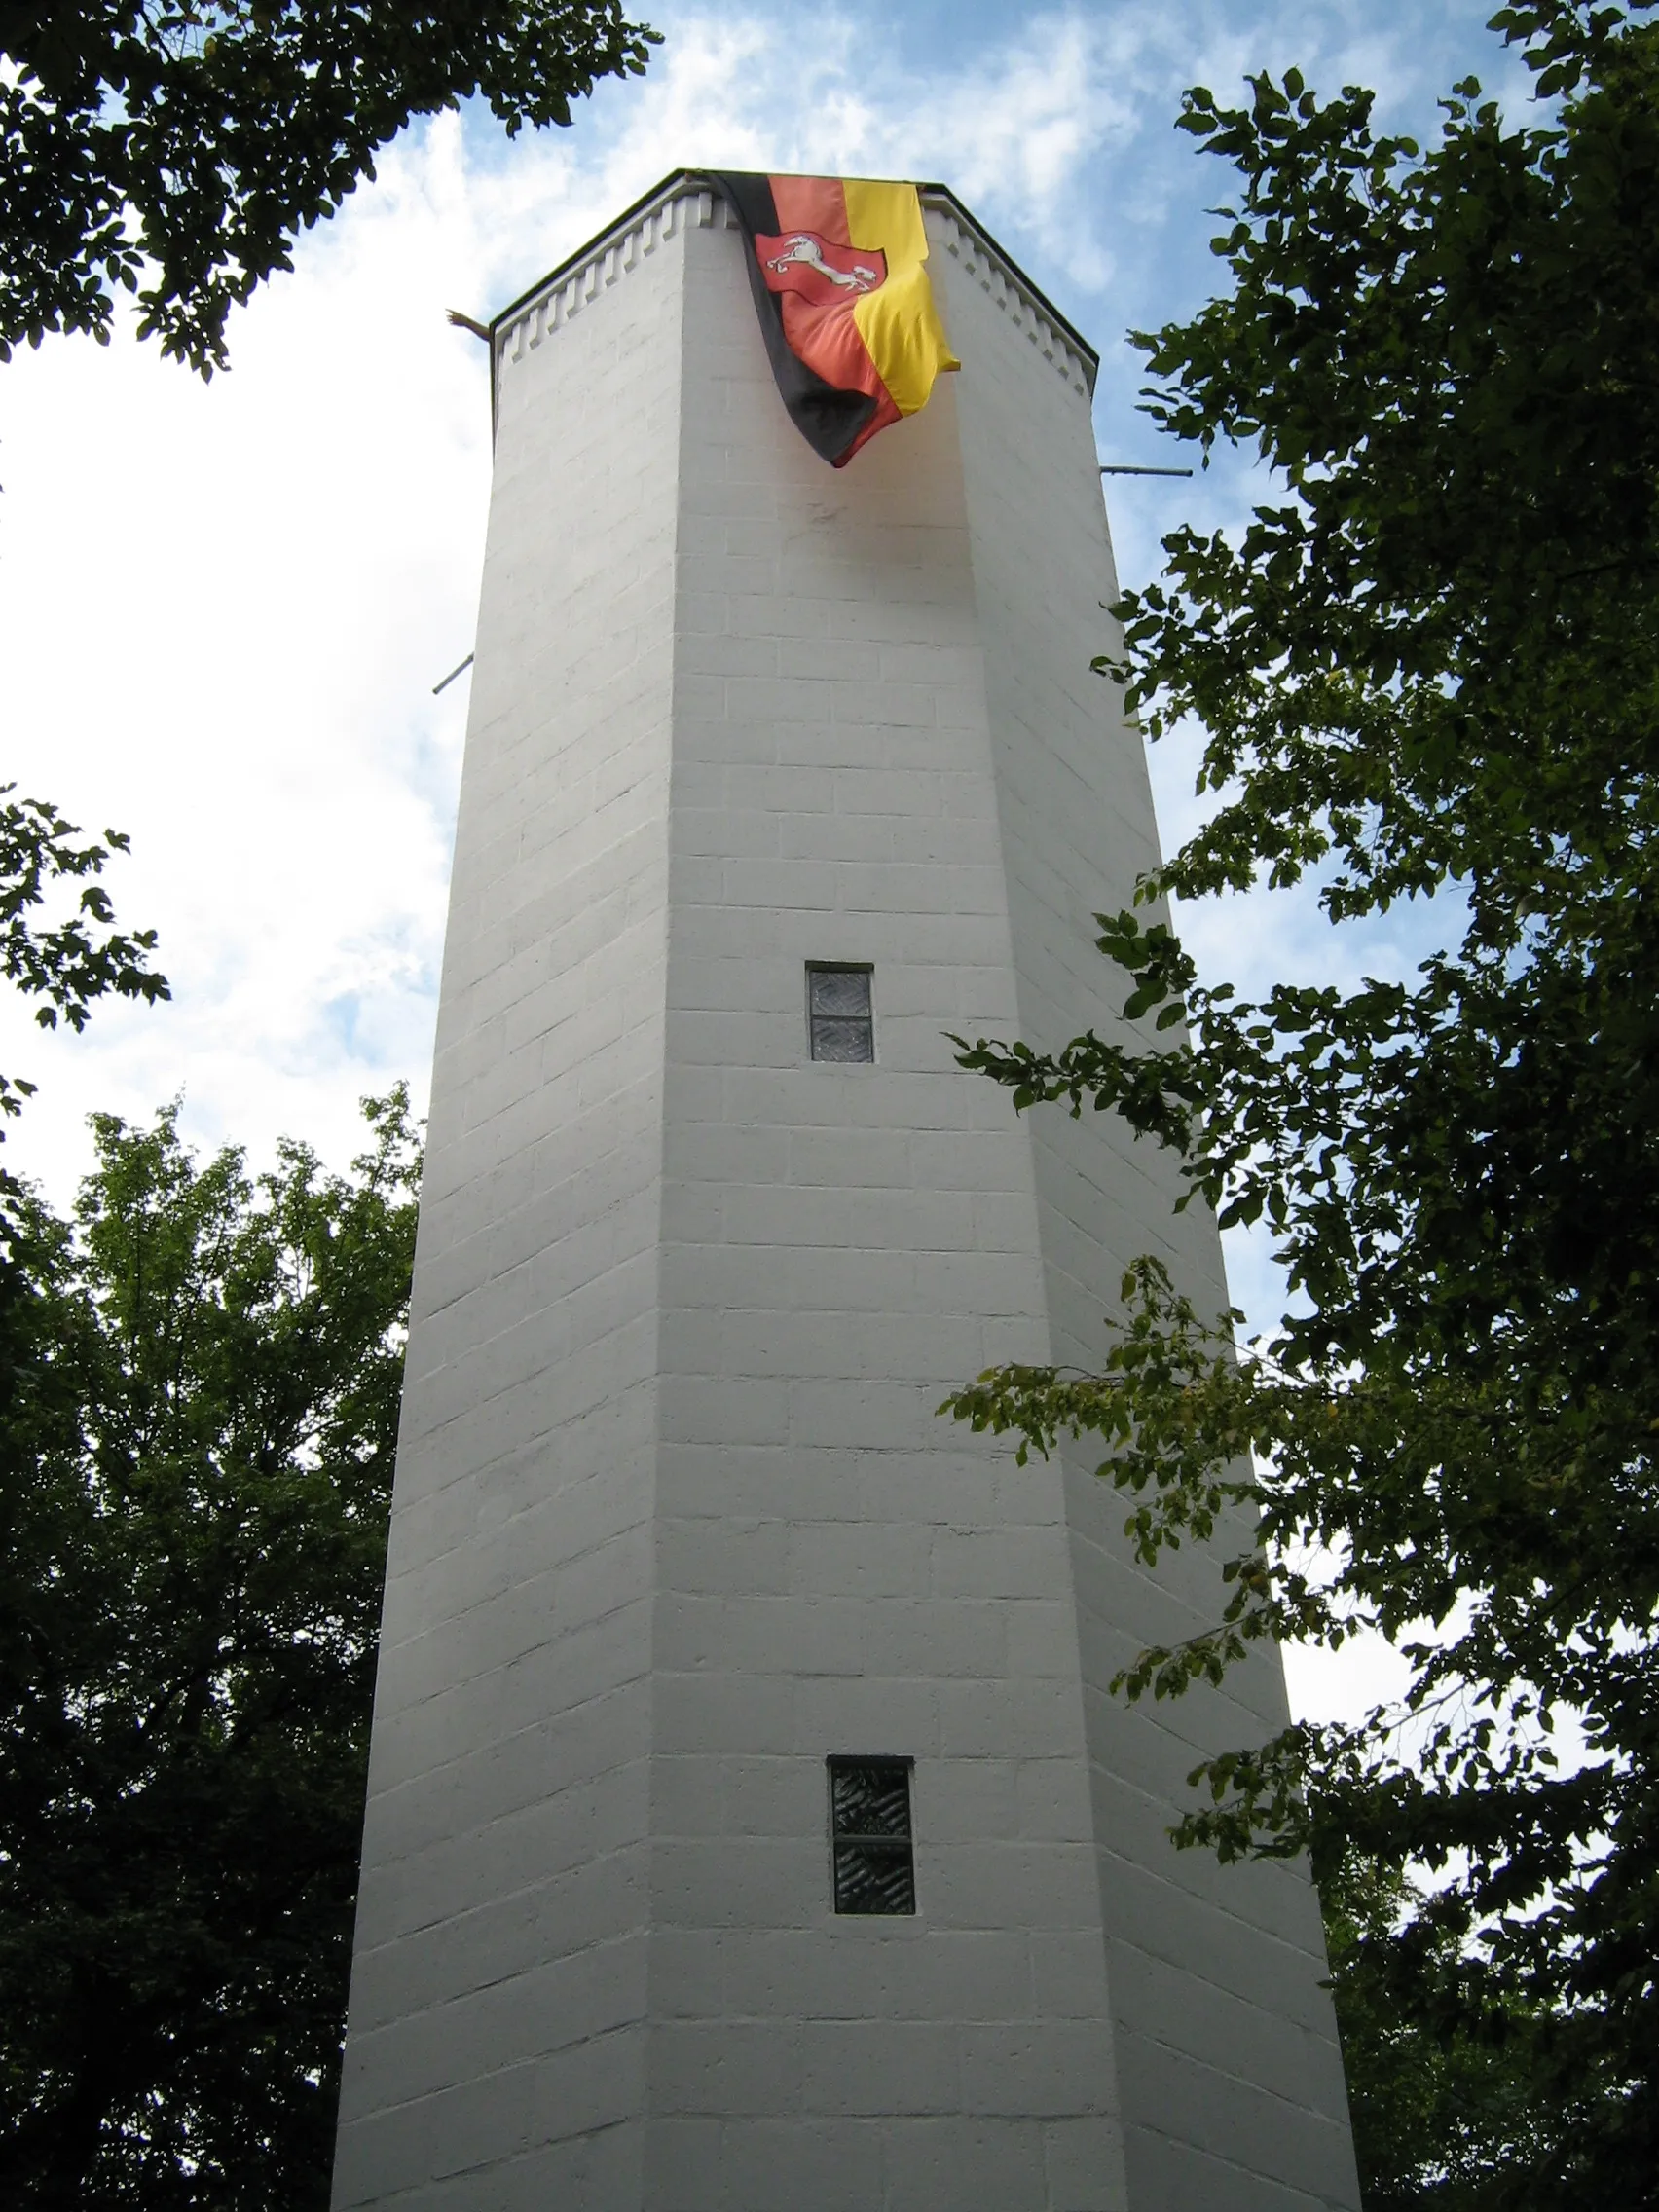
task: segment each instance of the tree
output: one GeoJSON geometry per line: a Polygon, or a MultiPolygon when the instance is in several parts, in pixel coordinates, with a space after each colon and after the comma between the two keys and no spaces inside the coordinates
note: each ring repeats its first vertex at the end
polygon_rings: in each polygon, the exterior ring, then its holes
{"type": "MultiPolygon", "coordinates": [[[[129,933],[115,929],[112,904],[97,878],[112,852],[129,850],[126,836],[106,829],[103,843],[77,844],[82,832],[47,801],[14,798],[15,785],[0,786],[0,971],[18,989],[39,1001],[35,1018],[44,1027],[55,1027],[60,1014],[78,1032],[86,1026],[92,1000],[110,993],[152,1003],[170,996],[166,978],[148,965],[156,940],[155,932],[129,933]],[[86,884],[69,914],[43,924],[40,913],[55,888],[79,881],[86,884]]],[[[0,1076],[0,1113],[13,1117],[35,1087],[23,1078],[0,1076]]]]}
{"type": "Polygon", "coordinates": [[[1484,1991],[1484,2002],[1471,2008],[1467,1983],[1469,1965],[1456,1926],[1438,1916],[1433,1896],[1389,1869],[1351,1852],[1327,1874],[1322,1899],[1334,1987],[1348,2077],[1349,2105],[1367,2212],[1411,2212],[1429,2203],[1439,2212],[1475,2212],[1494,2199],[1494,2176],[1526,2171],[1547,2157],[1568,2122],[1593,2122],[1594,2115],[1557,2109],[1546,2040],[1550,2021],[1512,1988],[1484,1991]]]}
{"type": "Polygon", "coordinates": [[[138,295],[140,331],[206,376],[226,361],[226,316],[275,271],[292,267],[289,249],[299,232],[331,215],[360,180],[374,177],[374,154],[412,119],[481,94],[512,136],[525,125],[569,124],[571,102],[604,77],[641,72],[657,34],[624,17],[616,0],[0,0],[0,359],[21,339],[80,329],[107,343],[116,286],[138,295]]]}
{"type": "Polygon", "coordinates": [[[0,2196],[10,2203],[267,2210],[326,2204],[363,1801],[375,1643],[414,1236],[416,1151],[402,1089],[365,1105],[372,1140],[348,1176],[327,1174],[303,1145],[283,1144],[276,1170],[253,1181],[234,1148],[200,1165],[182,1142],[170,1108],[146,1130],[96,1118],[97,1161],[70,1221],[24,1193],[0,1300],[0,2196]]]}
{"type": "Polygon", "coordinates": [[[1175,532],[1163,580],[1123,602],[1124,648],[1103,661],[1156,739],[1189,717],[1201,726],[1209,823],[1140,889],[1141,911],[1101,918],[1101,947],[1127,976],[1126,1017],[1153,1016],[1163,1043],[1088,1034],[1055,1053],[981,1040],[962,1057],[1034,1102],[1108,1109],[1181,1155],[1190,1197],[1272,1230],[1293,1301],[1271,1337],[1235,1354],[1232,1317],[1198,1313],[1151,1259],[1131,1271],[1102,1374],[997,1370],[951,1401],[959,1416],[1046,1450],[1062,1431],[1103,1435],[1147,1561],[1237,1500],[1259,1514],[1259,1544],[1227,1564],[1215,1626],[1184,1647],[1145,1652],[1123,1686],[1161,1696],[1222,1674],[1253,1640],[1384,1635],[1410,1664],[1410,1693],[1352,1725],[1301,1726],[1205,1762],[1178,1840],[1234,1855],[1309,1852],[1333,1898],[1381,1883],[1339,1949],[1338,1998],[1360,2087],[1421,2152],[1387,2202],[1648,2205],[1659,2161],[1659,29],[1635,6],[1530,0],[1492,18],[1534,72],[1541,112],[1514,129],[1471,81],[1454,89],[1432,146],[1373,134],[1368,92],[1319,101],[1298,76],[1254,79],[1247,109],[1190,92],[1180,123],[1242,179],[1216,244],[1232,287],[1191,320],[1146,336],[1152,415],[1181,438],[1253,446],[1283,487],[1238,535],[1175,532]],[[1308,880],[1335,925],[1421,900],[1443,946],[1411,978],[1341,990],[1284,982],[1254,1005],[1197,976],[1152,901],[1308,880]],[[1406,2114],[1383,2002],[1446,2060],[1504,2048],[1529,2124],[1491,2123],[1468,2159],[1406,2114]]]}

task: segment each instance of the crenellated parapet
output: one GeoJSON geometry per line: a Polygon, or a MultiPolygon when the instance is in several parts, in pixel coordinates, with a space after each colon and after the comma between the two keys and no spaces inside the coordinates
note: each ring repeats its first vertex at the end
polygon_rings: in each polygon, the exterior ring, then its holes
{"type": "MultiPolygon", "coordinates": [[[[694,171],[673,172],[608,227],[509,306],[492,324],[493,370],[498,380],[650,257],[675,245],[688,229],[738,228],[735,217],[718,192],[694,171]]],[[[965,269],[1040,355],[1078,394],[1091,395],[1098,364],[1097,354],[943,185],[930,184],[920,188],[936,241],[965,269]]]]}
{"type": "Polygon", "coordinates": [[[1099,356],[1058,313],[1017,267],[982,230],[944,187],[926,187],[922,195],[924,206],[941,222],[944,250],[957,259],[1047,362],[1082,395],[1092,396],[1099,356]]]}

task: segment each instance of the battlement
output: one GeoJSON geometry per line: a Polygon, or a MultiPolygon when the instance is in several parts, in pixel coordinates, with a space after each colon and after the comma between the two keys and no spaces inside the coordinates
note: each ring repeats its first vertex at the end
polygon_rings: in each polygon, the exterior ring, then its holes
{"type": "MultiPolygon", "coordinates": [[[[491,324],[493,380],[499,379],[649,257],[682,238],[686,229],[736,228],[736,220],[719,195],[696,171],[676,170],[510,305],[491,324]]],[[[958,262],[1041,355],[1080,395],[1092,396],[1099,355],[944,185],[929,184],[920,189],[934,240],[958,262]]]]}

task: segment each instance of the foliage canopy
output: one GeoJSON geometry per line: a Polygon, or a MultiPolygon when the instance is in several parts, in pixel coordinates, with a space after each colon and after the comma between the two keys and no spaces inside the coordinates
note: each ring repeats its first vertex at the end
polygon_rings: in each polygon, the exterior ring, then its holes
{"type": "Polygon", "coordinates": [[[332,214],[360,180],[374,177],[374,155],[411,120],[479,94],[508,129],[571,122],[571,103],[602,78],[641,72],[656,34],[627,18],[616,0],[0,0],[0,361],[20,339],[38,345],[46,331],[84,331],[108,341],[115,286],[138,294],[141,331],[206,375],[226,361],[226,317],[271,273],[292,267],[289,249],[299,231],[332,214]]]}
{"type": "Polygon", "coordinates": [[[212,2207],[217,2212],[326,2205],[362,1811],[373,1669],[414,1235],[416,1152],[403,1092],[366,1103],[371,1143],[349,1176],[328,1175],[304,1146],[284,1144],[275,1171],[253,1181],[234,1149],[198,1164],[167,1111],[147,1130],[97,1118],[97,1163],[69,1221],[21,1193],[0,1279],[0,2198],[39,2206],[212,2207]]]}
{"type": "Polygon", "coordinates": [[[1548,106],[1516,129],[1470,80],[1453,91],[1435,145],[1373,134],[1368,92],[1319,101],[1298,75],[1256,79],[1245,109],[1191,92],[1181,122],[1242,184],[1215,244],[1232,287],[1191,320],[1146,336],[1152,415],[1180,438],[1253,447],[1283,488],[1237,534],[1175,532],[1161,581],[1123,602],[1124,652],[1106,664],[1156,739],[1189,717],[1201,726],[1209,821],[1141,890],[1141,902],[1312,880],[1334,924],[1424,899],[1446,935],[1414,977],[1342,989],[1284,982],[1256,1005],[1198,978],[1165,920],[1101,916],[1101,947],[1130,977],[1124,1013],[1168,1034],[1086,1035],[1055,1053],[983,1041],[963,1053],[1015,1095],[1111,1110],[1181,1154],[1190,1186],[1229,1223],[1267,1222],[1295,1296],[1271,1339],[1235,1356],[1231,1317],[1197,1313],[1150,1258],[1124,1284],[1124,1313],[1099,1376],[997,1371],[951,1401],[959,1416],[1047,1448],[1065,1430],[1110,1439],[1103,1475],[1132,1493],[1131,1532],[1148,1562],[1240,1499],[1260,1514],[1260,1548],[1228,1563],[1226,1604],[1209,1634],[1142,1656],[1125,1687],[1164,1695],[1220,1673],[1258,1637],[1339,1644],[1360,1627],[1382,1631],[1410,1664],[1409,1695],[1353,1725],[1303,1725],[1206,1763],[1181,1838],[1234,1854],[1310,1852],[1333,1896],[1374,1877],[1391,1905],[1349,1916],[1344,1973],[1445,2053],[1504,2049],[1529,2125],[1499,2120],[1455,2157],[1415,2131],[1419,2164],[1382,2202],[1648,2204],[1659,2158],[1659,30],[1635,7],[1541,0],[1500,9],[1493,27],[1522,49],[1548,106]]]}

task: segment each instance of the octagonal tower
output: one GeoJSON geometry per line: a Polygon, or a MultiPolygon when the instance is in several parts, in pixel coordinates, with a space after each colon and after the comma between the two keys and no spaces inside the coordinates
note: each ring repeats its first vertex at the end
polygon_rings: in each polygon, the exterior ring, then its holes
{"type": "Polygon", "coordinates": [[[1152,1575],[1130,1558],[1119,1500],[1078,1462],[1029,1465],[935,1415],[944,1391],[996,1360],[1092,1362],[1124,1263],[1154,1249],[1203,1309],[1227,1303],[1214,1224],[1173,1211],[1173,1162],[1109,1116],[1014,1115],[1007,1092],[956,1067],[945,1031],[1057,1043],[1115,1014],[1090,917],[1124,904],[1158,848],[1141,745],[1089,667],[1116,588],[1090,423],[1094,355],[947,192],[923,191],[935,284],[962,373],[837,473],[807,449],[779,405],[727,209],[704,180],[675,175],[495,324],[498,446],[443,980],[380,1669],[335,2201],[347,2212],[1298,2212],[1358,2204],[1315,1897],[1297,1866],[1224,1867],[1166,1839],[1195,1759],[1281,1720],[1283,1684],[1270,1657],[1170,1706],[1125,1708],[1105,1684],[1143,1641],[1183,1637],[1212,1616],[1214,1563],[1185,1551],[1152,1575]]]}

